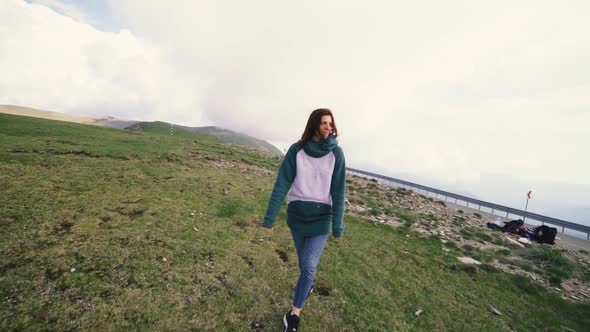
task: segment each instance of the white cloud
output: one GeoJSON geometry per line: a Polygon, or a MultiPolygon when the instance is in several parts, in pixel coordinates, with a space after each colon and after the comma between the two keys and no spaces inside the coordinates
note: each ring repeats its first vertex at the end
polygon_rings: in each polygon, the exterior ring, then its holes
{"type": "Polygon", "coordinates": [[[201,117],[199,107],[199,85],[197,77],[188,77],[169,61],[157,46],[145,40],[139,39],[128,30],[122,30],[118,33],[102,32],[58,14],[44,6],[27,4],[19,1],[5,1],[0,6],[3,23],[0,29],[0,102],[36,107],[62,112],[89,115],[111,115],[136,119],[166,120],[167,116],[181,122],[199,122],[201,117]]]}
{"type": "MultiPolygon", "coordinates": [[[[541,185],[549,192],[552,184],[590,186],[590,157],[585,152],[590,133],[586,127],[590,120],[590,20],[590,3],[586,1],[413,1],[370,1],[357,3],[338,1],[300,1],[288,4],[271,0],[248,2],[227,0],[158,2],[129,0],[108,2],[115,18],[129,30],[118,34],[104,34],[35,7],[8,2],[0,15],[11,18],[0,30],[0,69],[11,73],[10,79],[0,78],[0,99],[12,98],[22,104],[70,111],[96,109],[133,118],[149,118],[199,125],[209,122],[284,144],[298,139],[310,111],[320,106],[333,108],[350,165],[368,165],[397,174],[418,174],[446,186],[474,186],[494,173],[541,185]],[[19,36],[7,43],[6,36],[19,36]]],[[[508,179],[494,184],[512,192],[524,191],[520,182],[508,179]]],[[[502,200],[501,192],[489,192],[496,196],[483,199],[502,200]]]]}

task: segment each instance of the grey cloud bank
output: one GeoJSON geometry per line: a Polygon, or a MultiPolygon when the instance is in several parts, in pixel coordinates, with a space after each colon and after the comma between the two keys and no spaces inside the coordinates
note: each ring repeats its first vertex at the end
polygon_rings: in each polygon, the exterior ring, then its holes
{"type": "Polygon", "coordinates": [[[558,217],[590,206],[590,157],[584,152],[590,139],[586,124],[590,123],[590,23],[590,4],[585,1],[526,1],[418,2],[374,1],[346,5],[340,1],[305,1],[289,4],[274,1],[238,2],[177,1],[173,3],[136,1],[108,1],[113,17],[125,28],[117,32],[103,32],[38,5],[10,0],[0,3],[0,69],[4,74],[0,79],[0,103],[10,103],[84,115],[111,115],[124,118],[170,121],[188,125],[217,125],[272,141],[282,148],[298,139],[310,112],[317,107],[329,107],[334,110],[349,165],[391,175],[411,176],[443,189],[472,192],[482,199],[523,208],[526,191],[535,191],[529,209],[558,217]]]}

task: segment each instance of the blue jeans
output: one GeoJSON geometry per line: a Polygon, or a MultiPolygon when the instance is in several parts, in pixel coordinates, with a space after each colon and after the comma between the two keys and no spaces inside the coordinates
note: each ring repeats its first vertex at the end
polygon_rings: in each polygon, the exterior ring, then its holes
{"type": "Polygon", "coordinates": [[[304,303],[311,289],[315,276],[317,270],[317,266],[329,236],[329,234],[325,234],[316,236],[298,236],[292,233],[292,235],[298,255],[300,274],[295,290],[293,306],[297,308],[303,308],[304,303]]]}

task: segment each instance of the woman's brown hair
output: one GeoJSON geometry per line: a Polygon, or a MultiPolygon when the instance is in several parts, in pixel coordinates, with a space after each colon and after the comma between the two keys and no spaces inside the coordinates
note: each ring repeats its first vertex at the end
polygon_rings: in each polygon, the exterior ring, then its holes
{"type": "Polygon", "coordinates": [[[311,140],[316,133],[321,123],[321,118],[326,115],[328,115],[331,117],[332,125],[332,134],[336,137],[338,136],[338,132],[334,118],[332,113],[330,109],[325,108],[321,108],[313,111],[310,115],[308,119],[307,124],[301,138],[297,143],[302,147],[307,141],[311,140]]]}

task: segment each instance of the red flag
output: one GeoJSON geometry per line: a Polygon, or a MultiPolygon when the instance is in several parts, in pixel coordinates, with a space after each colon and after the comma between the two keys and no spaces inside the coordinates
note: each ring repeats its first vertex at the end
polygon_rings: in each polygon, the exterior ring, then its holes
{"type": "Polygon", "coordinates": [[[532,198],[531,197],[532,191],[529,191],[527,194],[528,199],[532,198]]]}

